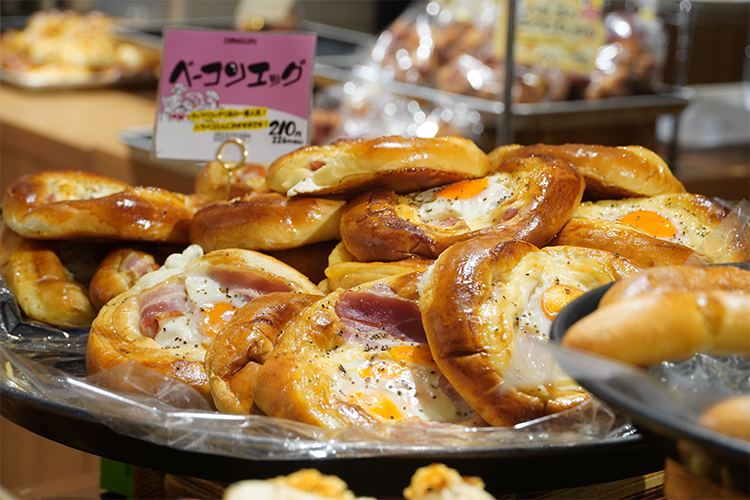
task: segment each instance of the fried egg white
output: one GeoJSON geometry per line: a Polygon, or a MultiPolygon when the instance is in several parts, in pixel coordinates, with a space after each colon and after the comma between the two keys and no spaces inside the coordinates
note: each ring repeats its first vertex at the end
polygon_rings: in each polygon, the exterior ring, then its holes
{"type": "Polygon", "coordinates": [[[438,422],[453,422],[466,421],[475,416],[468,405],[458,404],[439,388],[441,375],[432,359],[428,344],[417,343],[398,343],[385,350],[373,354],[362,349],[360,345],[350,344],[331,353],[326,362],[327,370],[334,396],[348,403],[360,406],[369,415],[382,422],[393,422],[409,419],[438,422]]]}
{"type": "Polygon", "coordinates": [[[405,205],[413,208],[416,217],[422,222],[439,227],[449,226],[454,219],[462,219],[472,231],[491,226],[494,222],[493,211],[513,196],[523,181],[524,176],[514,175],[504,172],[499,172],[486,177],[461,181],[444,186],[402,196],[400,201],[405,205]]]}
{"type": "Polygon", "coordinates": [[[206,275],[190,275],[184,277],[184,282],[187,293],[187,313],[173,318],[160,324],[160,330],[154,339],[163,347],[178,347],[185,345],[207,348],[209,344],[231,318],[237,310],[246,304],[247,300],[241,293],[230,293],[226,288],[222,289],[219,283],[206,275]]]}
{"type": "Polygon", "coordinates": [[[501,353],[489,353],[507,358],[504,378],[520,388],[540,387],[545,383],[553,383],[559,387],[562,379],[568,378],[547,355],[544,349],[535,348],[530,338],[545,342],[548,338],[552,322],[557,314],[571,301],[586,292],[620,278],[613,269],[597,257],[608,253],[600,250],[576,249],[569,247],[545,247],[539,251],[526,254],[505,279],[493,288],[493,299],[485,306],[493,309],[479,312],[483,318],[499,318],[494,330],[510,333],[512,347],[501,353]]]}
{"type": "Polygon", "coordinates": [[[692,202],[696,195],[688,194],[673,194],[669,195],[661,195],[645,198],[632,198],[620,200],[602,200],[594,202],[582,202],[572,218],[585,218],[599,220],[616,221],[630,225],[637,231],[690,248],[695,249],[704,241],[710,230],[705,209],[692,202]]]}

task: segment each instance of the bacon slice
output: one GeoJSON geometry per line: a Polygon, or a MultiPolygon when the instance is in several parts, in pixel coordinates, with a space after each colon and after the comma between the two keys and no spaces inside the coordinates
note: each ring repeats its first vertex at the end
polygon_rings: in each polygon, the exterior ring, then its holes
{"type": "Polygon", "coordinates": [[[162,285],[146,290],[140,294],[139,298],[140,310],[140,330],[143,335],[147,337],[154,338],[159,329],[159,323],[166,319],[186,314],[188,310],[187,301],[187,292],[183,280],[169,280],[162,285]]]}
{"type": "Polygon", "coordinates": [[[422,343],[428,342],[422,324],[420,311],[416,303],[402,299],[394,295],[387,295],[364,290],[358,291],[346,290],[341,296],[335,307],[336,313],[346,327],[342,335],[345,340],[358,342],[363,344],[369,349],[382,349],[392,345],[394,340],[422,343]]]}

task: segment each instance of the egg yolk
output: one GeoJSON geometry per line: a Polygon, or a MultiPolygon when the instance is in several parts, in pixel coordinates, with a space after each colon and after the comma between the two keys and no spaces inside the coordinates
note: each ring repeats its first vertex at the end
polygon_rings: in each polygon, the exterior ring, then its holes
{"type": "Polygon", "coordinates": [[[361,369],[359,372],[359,376],[365,379],[379,380],[381,378],[399,378],[409,370],[407,368],[395,363],[386,361],[382,361],[373,364],[361,369]]]}
{"type": "Polygon", "coordinates": [[[218,303],[206,304],[201,307],[202,316],[201,323],[202,331],[205,336],[211,337],[215,337],[232,317],[236,311],[236,307],[230,303],[224,302],[216,302],[218,303]]]}
{"type": "Polygon", "coordinates": [[[348,396],[351,403],[361,406],[367,412],[375,415],[387,421],[398,420],[402,418],[402,414],[391,400],[380,394],[356,392],[348,396]]]}
{"type": "Polygon", "coordinates": [[[670,221],[654,212],[642,210],[638,210],[630,213],[620,219],[621,222],[635,226],[641,229],[651,236],[662,238],[670,238],[676,236],[676,229],[670,221]]]}
{"type": "Polygon", "coordinates": [[[436,196],[449,199],[468,199],[476,196],[488,187],[488,178],[480,178],[478,179],[474,179],[455,182],[437,191],[436,196]]]}
{"type": "Polygon", "coordinates": [[[559,285],[553,285],[544,292],[542,298],[542,308],[544,313],[548,319],[553,320],[554,318],[562,309],[566,305],[571,301],[585,292],[579,288],[557,284],[559,285]]]}
{"type": "Polygon", "coordinates": [[[414,363],[432,367],[436,367],[434,360],[433,360],[429,345],[425,344],[414,346],[397,346],[390,349],[389,351],[394,360],[414,363]]]}

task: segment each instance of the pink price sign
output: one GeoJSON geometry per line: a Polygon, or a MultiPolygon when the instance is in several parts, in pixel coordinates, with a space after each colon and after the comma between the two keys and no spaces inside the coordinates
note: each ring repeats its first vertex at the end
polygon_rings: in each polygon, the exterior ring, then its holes
{"type": "Polygon", "coordinates": [[[215,159],[223,144],[229,141],[241,141],[248,152],[248,161],[269,162],[308,143],[309,132],[308,121],[310,112],[316,37],[313,33],[265,33],[167,29],[165,33],[157,115],[152,151],[153,158],[167,160],[210,161],[215,159]]]}

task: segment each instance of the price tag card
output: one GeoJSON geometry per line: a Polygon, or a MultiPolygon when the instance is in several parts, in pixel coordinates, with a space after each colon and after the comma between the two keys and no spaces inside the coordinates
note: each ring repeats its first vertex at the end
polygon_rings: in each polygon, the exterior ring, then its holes
{"type": "Polygon", "coordinates": [[[308,143],[308,120],[310,114],[316,35],[304,33],[273,33],[210,31],[185,29],[167,29],[165,33],[157,116],[152,151],[153,158],[164,160],[211,161],[226,141],[239,140],[246,146],[252,162],[269,162],[308,143]]]}

